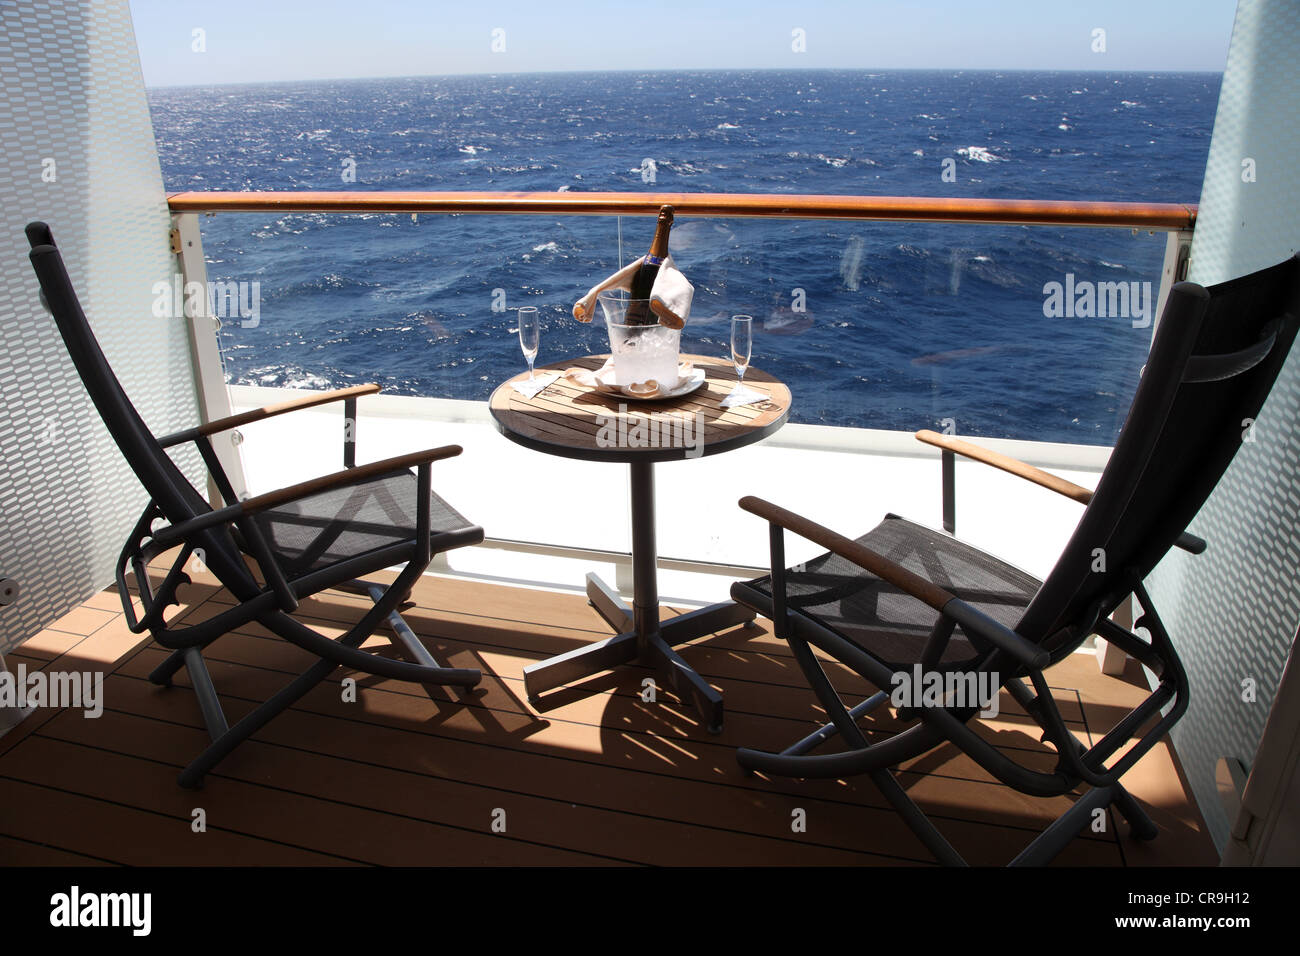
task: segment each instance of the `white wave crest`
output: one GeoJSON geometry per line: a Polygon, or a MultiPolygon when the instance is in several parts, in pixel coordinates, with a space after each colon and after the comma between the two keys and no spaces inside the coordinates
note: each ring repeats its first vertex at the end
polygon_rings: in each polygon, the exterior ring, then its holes
{"type": "Polygon", "coordinates": [[[988,148],[979,146],[960,147],[956,151],[957,155],[973,162],[990,163],[1004,160],[1004,157],[999,156],[991,152],[988,148]]]}

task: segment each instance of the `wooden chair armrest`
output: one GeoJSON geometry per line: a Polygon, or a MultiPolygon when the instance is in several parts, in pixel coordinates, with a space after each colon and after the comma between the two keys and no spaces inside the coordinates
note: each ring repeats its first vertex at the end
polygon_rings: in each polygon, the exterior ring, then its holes
{"type": "Polygon", "coordinates": [[[312,392],[304,396],[215,420],[159,439],[161,445],[165,447],[207,436],[254,422],[299,410],[376,393],[381,390],[381,386],[372,383],[323,392],[312,392]]]}
{"type": "Polygon", "coordinates": [[[297,500],[329,491],[335,488],[353,485],[380,476],[460,455],[464,449],[458,445],[448,445],[394,457],[376,462],[350,468],[246,499],[240,503],[244,514],[254,514],[297,500]]]}
{"type": "MultiPolygon", "coordinates": [[[[930,430],[922,430],[915,433],[916,439],[946,451],[976,460],[1030,481],[1085,505],[1091,503],[1094,492],[1036,467],[1013,458],[951,436],[943,435],[930,430]]],[[[1200,554],[1206,550],[1207,544],[1205,540],[1184,530],[1174,542],[1174,546],[1193,554],[1200,554]]]]}
{"type": "Polygon", "coordinates": [[[922,430],[915,433],[915,437],[923,442],[968,458],[982,462],[1027,480],[1086,505],[1092,500],[1093,492],[1072,482],[1016,459],[948,435],[943,435],[930,430],[922,430]]]}

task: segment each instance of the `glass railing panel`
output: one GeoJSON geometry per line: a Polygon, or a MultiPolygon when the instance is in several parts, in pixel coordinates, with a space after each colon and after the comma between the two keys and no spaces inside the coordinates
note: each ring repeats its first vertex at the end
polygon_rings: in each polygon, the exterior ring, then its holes
{"type": "Polygon", "coordinates": [[[731,314],[754,314],[753,362],[791,384],[795,395],[793,422],[892,430],[947,427],[961,434],[1094,445],[1112,445],[1130,401],[1149,345],[1165,245],[1164,235],[1129,230],[908,223],[739,219],[685,222],[675,230],[674,259],[697,286],[691,321],[684,333],[683,349],[727,355],[731,314]]]}
{"type": "MultiPolygon", "coordinates": [[[[1105,229],[772,219],[681,218],[673,229],[672,256],[696,288],[693,312],[682,339],[683,351],[726,357],[733,313],[754,315],[753,365],[779,376],[794,392],[791,422],[904,431],[927,427],[968,435],[1110,446],[1126,411],[1149,345],[1165,241],[1164,235],[1105,229]]],[[[209,280],[230,289],[219,339],[230,384],[319,389],[376,381],[391,395],[485,401],[498,383],[526,368],[515,331],[515,309],[532,304],[543,310],[539,365],[609,350],[604,327],[574,322],[570,307],[588,288],[645,250],[654,225],[651,216],[474,216],[225,214],[203,221],[209,280]]],[[[585,506],[616,509],[603,537],[556,511],[519,501],[504,485],[494,500],[492,536],[576,547],[625,547],[623,470],[545,459],[487,432],[481,454],[509,465],[500,475],[533,475],[542,496],[580,492],[585,506]]],[[[741,563],[746,559],[725,540],[687,522],[665,533],[661,553],[741,563]]],[[[715,482],[731,473],[701,464],[715,482]]]]}
{"type": "Polygon", "coordinates": [[[585,286],[617,268],[618,217],[474,216],[292,213],[283,215],[233,214],[205,218],[203,230],[210,282],[256,284],[260,302],[256,316],[237,316],[231,300],[219,336],[229,384],[325,389],[374,380],[386,393],[484,401],[502,380],[526,367],[515,336],[515,310],[524,305],[537,305],[543,312],[544,329],[539,364],[603,349],[603,334],[573,321],[568,310],[585,286]]]}

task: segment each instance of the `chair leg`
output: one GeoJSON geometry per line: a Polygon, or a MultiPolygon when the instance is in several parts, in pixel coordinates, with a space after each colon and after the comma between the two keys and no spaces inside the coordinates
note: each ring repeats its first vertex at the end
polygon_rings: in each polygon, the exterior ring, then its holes
{"type": "MultiPolygon", "coordinates": [[[[394,633],[394,637],[390,639],[393,644],[402,648],[415,662],[431,668],[445,669],[445,665],[441,664],[429,651],[401,616],[398,609],[394,609],[387,617],[387,623],[394,633]]],[[[364,581],[360,583],[374,603],[379,603],[384,598],[384,588],[380,585],[364,581]]],[[[425,691],[435,702],[444,702],[452,699],[448,694],[439,693],[437,689],[445,686],[437,684],[423,684],[425,691]]],[[[412,590],[408,589],[399,603],[399,608],[414,605],[407,602],[412,590]]],[[[459,687],[461,695],[468,696],[475,692],[471,687],[459,687]]]]}
{"type": "MultiPolygon", "coordinates": [[[[869,749],[869,743],[855,719],[858,711],[865,712],[889,698],[883,691],[869,698],[851,712],[847,710],[806,641],[790,633],[787,639],[802,670],[831,720],[831,724],[849,746],[859,751],[869,749]]],[[[964,861],[899,784],[889,768],[880,768],[869,773],[870,778],[904,821],[941,864],[952,866],[966,865],[964,861]]]]}
{"type": "Polygon", "coordinates": [[[847,710],[819,662],[806,641],[778,622],[777,632],[791,648],[797,663],[818,700],[832,721],[778,754],[741,747],[737,753],[738,762],[747,773],[762,771],[797,777],[802,775],[801,768],[811,767],[819,761],[807,758],[808,751],[834,734],[842,735],[853,754],[864,750],[870,746],[855,720],[888,698],[877,694],[856,705],[852,711],[847,710]]]}
{"type": "Polygon", "coordinates": [[[859,770],[866,773],[911,830],[942,865],[966,866],[963,859],[898,783],[891,769],[880,766],[865,736],[856,723],[856,718],[885,702],[889,696],[881,691],[847,711],[819,663],[806,643],[797,637],[788,639],[797,661],[832,722],[779,754],[771,754],[742,748],[737,755],[742,767],[793,776],[813,776],[813,767],[820,762],[836,763],[835,771],[857,769],[848,765],[857,762],[877,765],[859,770]],[[852,748],[848,753],[822,758],[808,756],[806,752],[834,734],[842,735],[852,748]]]}
{"type": "Polygon", "coordinates": [[[181,653],[210,736],[215,740],[226,734],[229,728],[209,672],[198,648],[190,646],[181,653]]]}
{"type": "MultiPolygon", "coordinates": [[[[833,722],[826,725],[780,752],[782,756],[793,756],[806,754],[840,732],[833,722]]],[[[856,705],[848,711],[849,717],[855,721],[876,709],[889,700],[889,693],[880,691],[856,705]]]]}
{"type": "Polygon", "coordinates": [[[871,773],[870,777],[882,794],[918,838],[935,857],[940,864],[947,866],[967,866],[966,862],[948,842],[916,803],[908,796],[889,769],[883,769],[871,773]]]}
{"type": "Polygon", "coordinates": [[[185,649],[173,650],[170,655],[148,675],[148,680],[158,686],[171,686],[173,676],[186,664],[185,649]]]}
{"type": "Polygon", "coordinates": [[[268,723],[272,718],[291,706],[330,675],[338,665],[326,660],[320,660],[222,734],[183,770],[178,778],[181,786],[190,789],[202,788],[204,776],[241,743],[268,723]]]}
{"type": "Polygon", "coordinates": [[[796,660],[815,694],[830,718],[833,726],[844,739],[847,745],[859,749],[868,747],[868,741],[843,703],[807,642],[802,638],[791,633],[786,635],[786,639],[794,654],[796,660]]]}
{"type": "MultiPolygon", "coordinates": [[[[291,706],[328,677],[340,664],[323,657],[228,730],[199,648],[189,648],[184,652],[205,719],[214,738],[213,742],[180,773],[179,782],[182,787],[195,790],[202,786],[205,775],[241,743],[268,723],[272,718],[291,706]]],[[[408,593],[413,582],[423,570],[423,566],[409,565],[350,630],[335,641],[338,645],[354,648],[359,647],[394,609],[401,595],[408,593]]],[[[282,611],[261,622],[274,631],[273,621],[277,617],[290,624],[297,624],[282,611]]]]}
{"type": "Polygon", "coordinates": [[[1130,836],[1138,840],[1147,841],[1155,839],[1159,834],[1159,828],[1131,794],[1121,785],[1116,785],[1113,803],[1116,810],[1130,824],[1130,836]]]}
{"type": "MultiPolygon", "coordinates": [[[[806,640],[791,632],[788,622],[777,621],[777,633],[789,644],[800,667],[831,722],[778,754],[741,748],[736,755],[743,769],[793,777],[845,777],[865,772],[922,843],[943,865],[965,865],[965,861],[897,782],[893,769],[907,754],[886,751],[894,741],[869,744],[856,720],[889,698],[883,690],[847,710],[806,640]],[[848,752],[817,756],[809,753],[837,733],[845,739],[848,752]]],[[[1140,805],[1120,784],[1088,790],[1074,806],[1043,831],[1012,861],[1012,865],[1046,865],[1092,821],[1095,810],[1113,806],[1129,823],[1135,838],[1152,839],[1159,831],[1140,805]]],[[[1008,681],[1006,688],[1037,724],[1044,725],[1036,693],[1018,680],[1008,681]]],[[[1073,743],[1082,753],[1086,748],[1077,739],[1073,743]]]]}
{"type": "Polygon", "coordinates": [[[1060,816],[1036,838],[1011,862],[1010,866],[1044,866],[1059,854],[1076,836],[1079,832],[1091,823],[1095,811],[1109,806],[1115,799],[1114,787],[1102,787],[1089,790],[1065,813],[1060,816]]]}
{"type": "MultiPolygon", "coordinates": [[[[832,721],[778,754],[742,749],[737,754],[743,768],[794,777],[852,775],[854,771],[866,773],[911,830],[942,865],[962,866],[967,864],[915,802],[905,792],[889,767],[881,767],[866,751],[878,749],[869,745],[856,720],[889,698],[883,690],[847,711],[808,644],[796,636],[788,635],[787,639],[811,687],[832,721]],[[834,735],[842,735],[852,749],[848,753],[816,757],[808,753],[834,735]]],[[[1113,806],[1129,823],[1134,837],[1151,840],[1159,831],[1134,798],[1120,784],[1090,790],[1028,845],[1011,863],[1016,866],[1039,866],[1047,864],[1067,846],[1083,828],[1090,824],[1095,810],[1113,806]]],[[[1015,698],[1039,724],[1037,696],[1017,680],[1006,685],[1015,698]]]]}
{"type": "MultiPolygon", "coordinates": [[[[1114,805],[1117,811],[1130,825],[1130,835],[1139,840],[1150,841],[1159,835],[1158,827],[1136,800],[1121,784],[1115,784],[1110,789],[1112,795],[1110,803],[1114,805]]],[[[1019,679],[1010,681],[1005,685],[1012,696],[1042,728],[1043,724],[1038,712],[1039,705],[1036,694],[1019,679]]],[[[1071,738],[1077,751],[1081,754],[1087,749],[1075,738],[1071,738]]]]}

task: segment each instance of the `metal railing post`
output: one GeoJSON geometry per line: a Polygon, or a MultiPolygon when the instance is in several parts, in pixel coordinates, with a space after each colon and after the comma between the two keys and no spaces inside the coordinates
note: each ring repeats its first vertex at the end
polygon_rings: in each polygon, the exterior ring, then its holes
{"type": "MultiPolygon", "coordinates": [[[[206,268],[197,213],[173,214],[172,248],[177,257],[183,290],[188,291],[195,282],[204,290],[201,296],[184,295],[186,321],[201,422],[205,423],[232,415],[232,409],[217,338],[219,320],[210,314],[206,268]]],[[[247,486],[238,443],[238,433],[233,431],[212,436],[212,445],[237,497],[247,497],[247,486]]],[[[222,498],[215,483],[209,478],[209,498],[215,506],[222,498]]]]}
{"type": "Polygon", "coordinates": [[[1166,233],[1166,247],[1162,265],[1160,288],[1152,318],[1151,333],[1153,337],[1169,293],[1173,285],[1186,279],[1193,234],[1193,229],[1171,230],[1166,233]]]}

